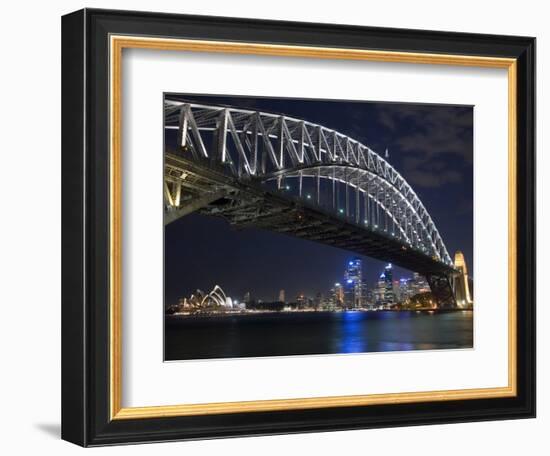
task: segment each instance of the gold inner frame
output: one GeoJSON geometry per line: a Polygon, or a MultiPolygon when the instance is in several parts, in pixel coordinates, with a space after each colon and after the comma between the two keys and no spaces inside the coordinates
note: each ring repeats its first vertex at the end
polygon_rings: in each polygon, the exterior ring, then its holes
{"type": "Polygon", "coordinates": [[[383,404],[509,397],[517,395],[516,352],[517,348],[516,331],[517,302],[516,277],[517,258],[516,245],[517,234],[516,167],[517,142],[516,133],[517,107],[517,59],[461,55],[451,55],[300,46],[176,39],[111,35],[110,40],[110,260],[110,410],[111,419],[153,418],[245,412],[290,410],[383,404]],[[122,339],[121,335],[122,321],[122,267],[121,244],[122,224],[121,189],[121,135],[122,51],[127,48],[172,51],[183,51],[299,57],[306,58],[352,60],[497,68],[508,69],[508,79],[508,281],[508,385],[503,387],[380,394],[284,399],[161,406],[133,407],[122,408],[122,339]]]}

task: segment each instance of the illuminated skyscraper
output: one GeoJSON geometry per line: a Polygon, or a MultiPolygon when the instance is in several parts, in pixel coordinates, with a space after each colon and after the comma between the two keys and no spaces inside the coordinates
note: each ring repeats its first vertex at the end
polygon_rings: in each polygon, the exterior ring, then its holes
{"type": "Polygon", "coordinates": [[[279,302],[283,302],[284,304],[285,300],[285,290],[283,289],[281,289],[279,293],[279,302]]]}
{"type": "Polygon", "coordinates": [[[375,301],[377,306],[387,307],[392,305],[396,303],[396,298],[394,290],[393,276],[393,272],[391,262],[385,267],[383,272],[380,274],[375,290],[375,301]]]}
{"type": "Polygon", "coordinates": [[[395,303],[395,297],[393,289],[393,275],[392,264],[388,263],[385,268],[384,271],[385,293],[384,298],[384,304],[387,306],[391,305],[395,303]]]}
{"type": "Polygon", "coordinates": [[[345,282],[345,302],[347,307],[352,308],[359,308],[364,306],[365,302],[365,293],[362,275],[362,260],[358,258],[354,258],[353,260],[349,261],[344,274],[345,282]]]}
{"type": "Polygon", "coordinates": [[[343,287],[341,283],[335,283],[334,287],[331,290],[331,304],[333,308],[339,308],[343,307],[344,299],[344,291],[343,287]]]}
{"type": "Polygon", "coordinates": [[[394,298],[394,303],[402,302],[401,301],[401,292],[400,281],[396,279],[397,280],[393,280],[392,287],[393,294],[394,298]]]}
{"type": "Polygon", "coordinates": [[[385,295],[386,287],[385,276],[384,272],[382,272],[376,284],[374,294],[374,300],[376,305],[379,306],[383,306],[385,303],[385,295]]]}
{"type": "Polygon", "coordinates": [[[459,271],[459,275],[455,278],[454,283],[454,289],[457,306],[462,308],[472,306],[472,300],[470,295],[468,279],[468,273],[466,264],[464,256],[461,251],[456,251],[454,259],[454,267],[459,271]]]}
{"type": "Polygon", "coordinates": [[[405,302],[416,294],[416,289],[414,279],[410,278],[401,278],[399,282],[399,296],[398,300],[401,302],[405,302]]]}

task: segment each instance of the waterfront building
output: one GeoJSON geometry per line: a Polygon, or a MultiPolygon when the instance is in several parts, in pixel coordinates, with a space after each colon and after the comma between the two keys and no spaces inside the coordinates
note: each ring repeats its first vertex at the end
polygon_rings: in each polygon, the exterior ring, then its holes
{"type": "Polygon", "coordinates": [[[226,296],[225,303],[225,307],[231,309],[235,306],[233,306],[233,301],[231,297],[226,296]]]}
{"type": "Polygon", "coordinates": [[[431,291],[430,287],[425,277],[416,272],[413,274],[414,290],[414,294],[429,292],[431,291]]]}
{"type": "Polygon", "coordinates": [[[246,305],[244,302],[240,302],[236,300],[234,300],[233,303],[233,308],[241,310],[245,310],[246,309],[246,305]]]}
{"type": "Polygon", "coordinates": [[[279,292],[279,302],[281,302],[285,303],[285,290],[283,289],[282,288],[279,292]]]}
{"type": "Polygon", "coordinates": [[[296,297],[296,300],[297,308],[302,309],[306,308],[308,303],[308,298],[307,300],[306,296],[302,293],[296,297]]]}
{"type": "Polygon", "coordinates": [[[208,294],[198,288],[189,298],[185,297],[179,298],[178,302],[175,306],[171,306],[172,313],[221,312],[234,309],[234,304],[232,298],[226,295],[222,288],[216,284],[208,294]]]}

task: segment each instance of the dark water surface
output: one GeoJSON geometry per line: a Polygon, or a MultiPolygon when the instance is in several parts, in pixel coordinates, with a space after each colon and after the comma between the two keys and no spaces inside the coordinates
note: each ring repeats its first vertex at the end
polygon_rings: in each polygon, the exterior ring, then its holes
{"type": "Polygon", "coordinates": [[[441,312],[437,313],[379,311],[375,312],[314,312],[292,313],[250,314],[202,317],[178,316],[167,316],[165,322],[165,360],[173,360],[323,354],[467,348],[473,347],[473,311],[441,312]]]}

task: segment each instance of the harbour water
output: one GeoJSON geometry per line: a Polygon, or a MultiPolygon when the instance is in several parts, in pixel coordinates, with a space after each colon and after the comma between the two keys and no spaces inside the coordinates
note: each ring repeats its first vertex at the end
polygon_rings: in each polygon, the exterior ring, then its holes
{"type": "Polygon", "coordinates": [[[404,311],[389,311],[355,312],[291,312],[205,316],[165,316],[165,361],[179,360],[275,356],[398,351],[473,348],[473,311],[426,312],[404,311]]]}

